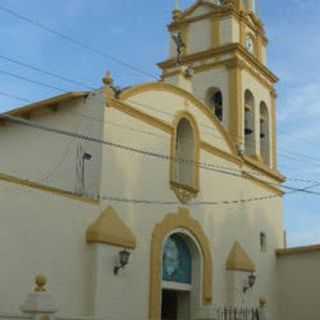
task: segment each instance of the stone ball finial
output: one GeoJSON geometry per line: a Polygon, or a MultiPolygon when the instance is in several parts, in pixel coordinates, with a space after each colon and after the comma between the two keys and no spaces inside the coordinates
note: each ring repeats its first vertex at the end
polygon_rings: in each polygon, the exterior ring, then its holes
{"type": "Polygon", "coordinates": [[[264,307],[267,303],[267,301],[265,297],[260,297],[259,299],[259,303],[260,307],[264,307]]]}
{"type": "Polygon", "coordinates": [[[182,15],[182,11],[178,9],[176,9],[172,11],[172,17],[174,21],[176,21],[180,19],[182,15]]]}
{"type": "Polygon", "coordinates": [[[107,86],[109,87],[113,85],[113,80],[112,75],[110,71],[107,71],[104,78],[103,79],[103,83],[107,86]]]}
{"type": "Polygon", "coordinates": [[[40,274],[36,276],[35,281],[35,286],[36,284],[34,291],[37,292],[45,292],[46,290],[45,285],[46,287],[47,282],[47,278],[44,275],[40,274]]]}

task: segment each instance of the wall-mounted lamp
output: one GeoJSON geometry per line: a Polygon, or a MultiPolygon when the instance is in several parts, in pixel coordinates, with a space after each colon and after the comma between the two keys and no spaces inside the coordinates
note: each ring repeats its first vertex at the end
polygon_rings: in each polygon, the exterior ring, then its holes
{"type": "Polygon", "coordinates": [[[253,273],[251,273],[248,277],[248,278],[245,282],[244,286],[243,287],[243,292],[244,294],[255,285],[256,279],[257,278],[255,274],[253,273]]]}
{"type": "Polygon", "coordinates": [[[118,253],[118,262],[114,267],[114,274],[117,275],[120,269],[122,269],[128,264],[130,256],[131,253],[128,250],[124,249],[118,253]]]}

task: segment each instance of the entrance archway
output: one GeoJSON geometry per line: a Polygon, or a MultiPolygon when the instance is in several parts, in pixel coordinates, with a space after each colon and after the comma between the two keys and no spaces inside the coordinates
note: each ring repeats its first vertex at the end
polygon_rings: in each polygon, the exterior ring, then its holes
{"type": "Polygon", "coordinates": [[[200,279],[201,273],[201,257],[200,249],[194,238],[185,229],[179,229],[170,234],[164,242],[162,258],[162,283],[161,288],[162,292],[161,299],[161,320],[186,320],[191,319],[191,315],[199,308],[201,293],[200,279]]]}
{"type": "MultiPolygon", "coordinates": [[[[172,235],[176,234],[182,238],[192,254],[198,255],[198,258],[192,260],[192,267],[198,268],[198,272],[194,273],[198,275],[198,280],[194,280],[194,285],[198,286],[198,290],[190,290],[189,298],[192,299],[192,294],[197,291],[199,304],[207,305],[212,303],[212,276],[213,270],[211,252],[209,242],[200,224],[190,216],[189,210],[180,208],[178,214],[168,214],[160,224],[156,225],[152,236],[151,253],[150,278],[150,292],[149,315],[149,320],[160,320],[161,318],[162,294],[163,284],[162,276],[163,272],[162,267],[164,247],[168,238],[172,235]],[[194,265],[195,261],[199,265],[194,265]]],[[[185,284],[184,289],[186,289],[188,284],[185,284]]],[[[188,290],[180,290],[185,292],[188,290]]],[[[175,299],[173,296],[171,299],[175,299]]]]}

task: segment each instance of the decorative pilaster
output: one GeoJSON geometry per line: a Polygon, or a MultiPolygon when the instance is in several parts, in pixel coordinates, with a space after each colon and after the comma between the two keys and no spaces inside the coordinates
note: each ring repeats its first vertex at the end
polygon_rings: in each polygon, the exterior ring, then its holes
{"type": "Polygon", "coordinates": [[[229,122],[229,131],[233,139],[238,146],[242,146],[244,142],[244,113],[243,100],[242,77],[242,70],[244,67],[244,62],[238,58],[236,58],[226,64],[226,65],[229,70],[229,115],[230,113],[229,122]]]}
{"type": "Polygon", "coordinates": [[[272,139],[271,143],[272,157],[272,163],[271,165],[274,170],[278,169],[277,168],[277,132],[276,113],[276,104],[277,94],[275,89],[274,89],[270,91],[271,97],[271,111],[272,131],[272,139]]]}

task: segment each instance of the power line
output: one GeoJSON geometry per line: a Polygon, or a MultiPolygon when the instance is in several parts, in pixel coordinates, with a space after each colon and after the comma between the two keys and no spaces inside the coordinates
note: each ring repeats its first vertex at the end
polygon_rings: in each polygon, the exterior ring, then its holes
{"type": "Polygon", "coordinates": [[[19,13],[9,8],[0,5],[0,10],[14,17],[46,31],[54,35],[79,47],[96,54],[106,59],[111,60],[135,72],[154,79],[159,80],[156,76],[146,71],[140,69],[122,60],[104,52],[95,48],[91,47],[85,43],[71,37],[53,29],[52,27],[49,27],[41,23],[19,13]]]}
{"type": "MultiPolygon", "coordinates": [[[[163,160],[173,160],[178,162],[182,162],[192,164],[204,169],[241,178],[243,178],[242,175],[236,173],[229,170],[224,170],[215,168],[215,165],[199,162],[191,160],[187,160],[175,158],[165,155],[154,152],[147,151],[120,144],[115,143],[108,141],[75,133],[49,127],[8,115],[4,115],[0,116],[2,119],[10,121],[10,122],[34,128],[62,135],[65,135],[84,140],[88,141],[103,144],[112,147],[125,150],[144,155],[151,157],[159,158],[163,160]]],[[[302,190],[293,187],[284,185],[283,187],[292,190],[302,190]]],[[[267,184],[271,186],[281,186],[278,184],[274,184],[264,181],[267,184]]]]}
{"type": "MultiPolygon", "coordinates": [[[[65,93],[69,93],[69,91],[63,89],[52,85],[41,82],[34,80],[28,78],[14,73],[3,70],[0,70],[0,73],[17,79],[32,83],[36,85],[37,85],[48,88],[53,89],[57,91],[63,92],[65,93]]],[[[21,100],[20,97],[19,99],[21,100]]]]}
{"type": "MultiPolygon", "coordinates": [[[[143,131],[128,127],[129,126],[123,126],[113,123],[110,121],[108,121],[109,124],[124,128],[128,128],[130,130],[150,135],[154,135],[152,132],[147,131],[143,131]]],[[[93,117],[76,112],[73,113],[78,114],[82,117],[88,118],[88,119],[99,122],[106,123],[104,120],[97,119],[93,117]]],[[[293,178],[289,178],[289,180],[294,181],[300,182],[311,183],[315,180],[307,179],[293,178]]],[[[228,167],[215,165],[215,167],[221,169],[241,173],[241,171],[228,167]]],[[[31,102],[32,101],[23,98],[17,97],[15,98],[22,99],[23,99],[29,102],[31,102]]],[[[254,171],[253,170],[252,174],[257,175],[258,173],[254,171]]],[[[174,114],[166,112],[165,113],[172,115],[174,114]]],[[[131,102],[135,103],[140,104],[137,102],[133,101],[131,102]]],[[[221,138],[221,137],[214,135],[213,136],[221,138]]],[[[153,110],[157,111],[157,109],[153,108],[153,110]]],[[[29,81],[29,78],[24,80],[29,81]]],[[[210,166],[212,165],[210,164],[205,164],[210,166]]],[[[142,105],[146,106],[147,105],[141,104],[142,105]]],[[[160,135],[155,135],[157,136],[159,136],[160,135]]],[[[150,108],[152,108],[151,105],[150,108]]]]}
{"type": "Polygon", "coordinates": [[[28,102],[28,103],[32,101],[26,98],[23,98],[19,96],[7,93],[6,92],[0,91],[0,95],[13,99],[24,102],[28,102]]]}
{"type": "Polygon", "coordinates": [[[1,60],[2,59],[21,66],[25,67],[38,72],[45,74],[63,81],[68,82],[72,84],[84,87],[91,90],[96,90],[96,88],[81,81],[74,80],[60,75],[47,70],[42,69],[36,66],[29,64],[23,62],[3,55],[0,55],[1,60]]]}

